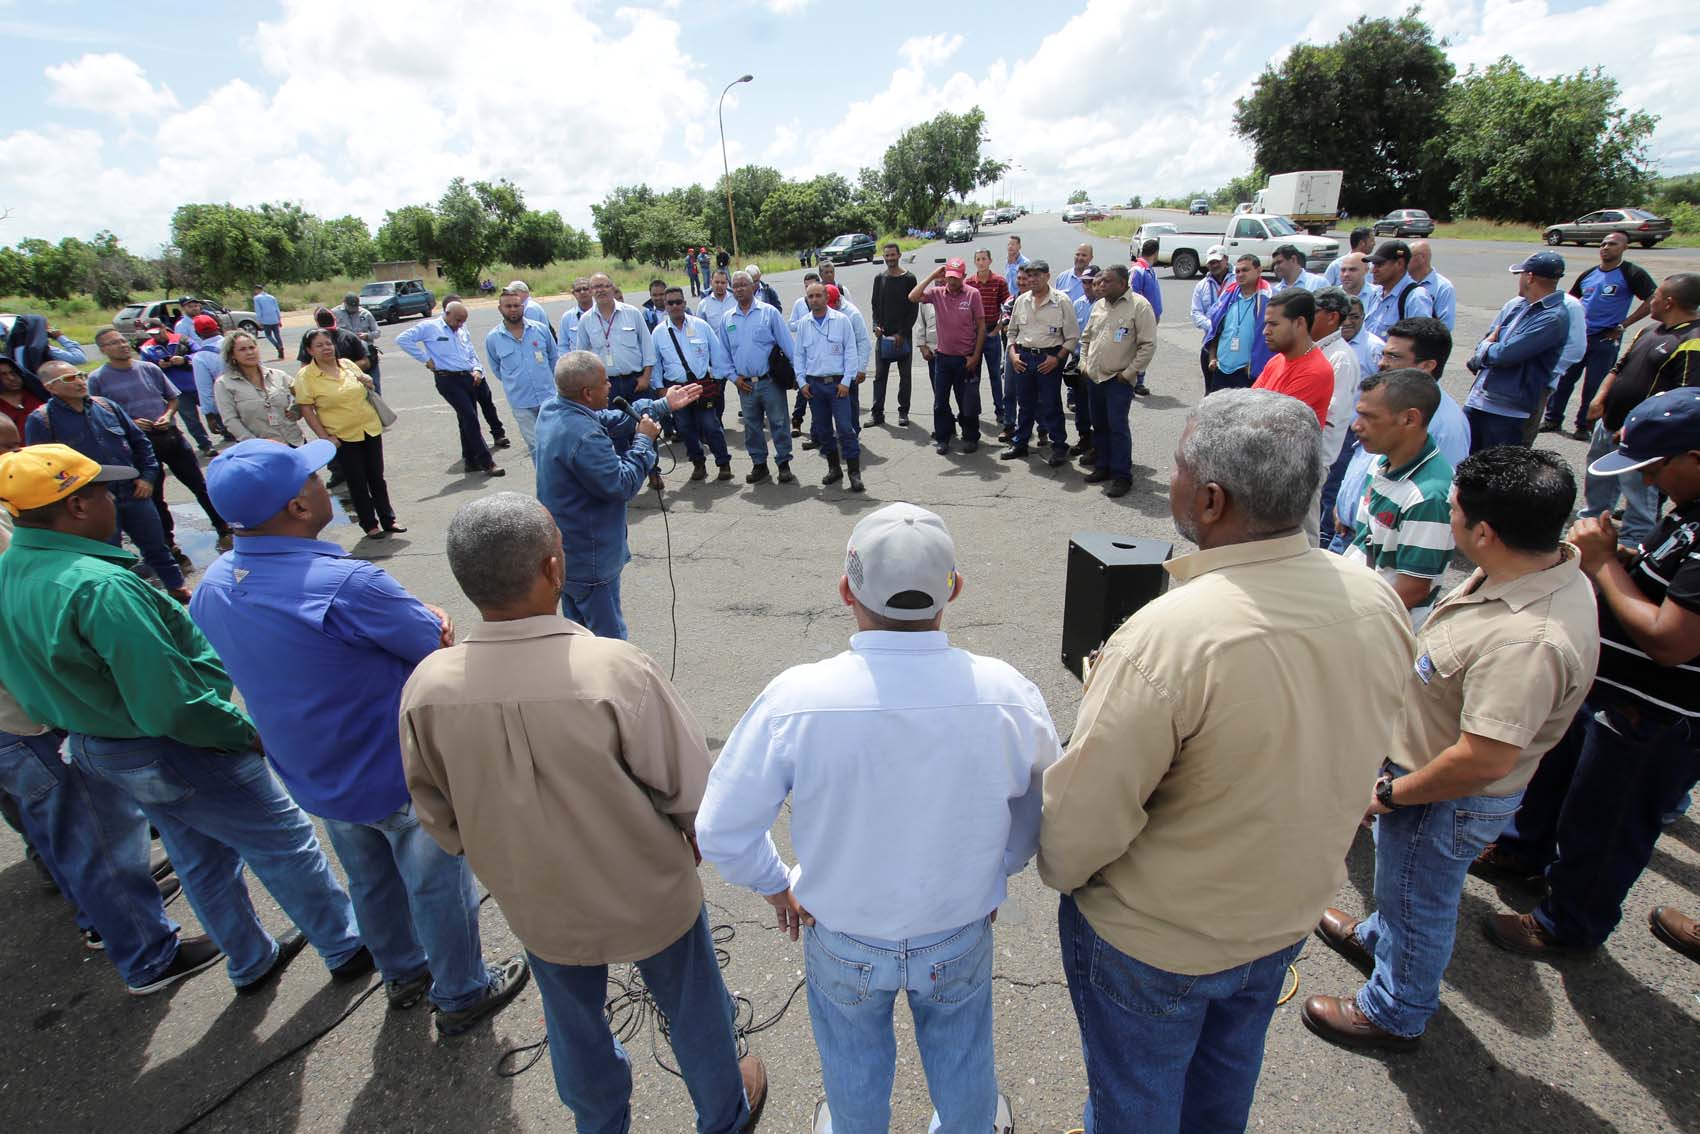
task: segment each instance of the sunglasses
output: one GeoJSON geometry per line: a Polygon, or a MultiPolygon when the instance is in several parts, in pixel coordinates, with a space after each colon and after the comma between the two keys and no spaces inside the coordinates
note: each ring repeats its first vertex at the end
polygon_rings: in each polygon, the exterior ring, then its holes
{"type": "Polygon", "coordinates": [[[670,299],[666,301],[666,306],[684,306],[686,302],[682,299],[670,299]]]}

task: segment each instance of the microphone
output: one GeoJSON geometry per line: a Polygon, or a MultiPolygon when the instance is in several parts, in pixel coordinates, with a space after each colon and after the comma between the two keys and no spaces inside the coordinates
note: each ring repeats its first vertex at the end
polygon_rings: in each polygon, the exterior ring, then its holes
{"type": "Polygon", "coordinates": [[[615,397],[609,403],[611,407],[622,412],[636,424],[641,423],[640,419],[626,399],[622,397],[615,397]]]}

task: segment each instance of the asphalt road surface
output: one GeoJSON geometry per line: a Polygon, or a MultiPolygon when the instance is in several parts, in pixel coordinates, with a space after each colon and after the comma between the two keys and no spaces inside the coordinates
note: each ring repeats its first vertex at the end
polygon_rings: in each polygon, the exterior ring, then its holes
{"type": "MultiPolygon", "coordinates": [[[[737,482],[691,485],[680,446],[661,508],[652,492],[633,504],[624,600],[633,640],[669,666],[716,748],[748,704],[780,669],[842,650],[854,624],[834,592],[853,521],[886,501],[909,500],[940,512],[956,537],[966,589],[945,620],[957,645],[1008,660],[1040,685],[1064,736],[1072,729],[1080,690],[1058,659],[1067,538],[1082,529],[1175,540],[1166,496],[1172,451],[1188,409],[1201,396],[1196,333],[1186,315],[1192,283],[1165,278],[1161,344],[1148,380],[1156,394],[1133,405],[1135,491],[1109,501],[1071,469],[996,460],[996,445],[941,459],[926,438],[932,402],[919,364],[910,429],[868,427],[863,434],[866,495],[817,485],[825,463],[813,453],[797,453],[798,486],[745,486],[741,431],[731,430],[737,482]]],[[[1642,1134],[1700,1130],[1700,969],[1652,940],[1643,919],[1653,904],[1700,906],[1700,825],[1688,819],[1671,828],[1629,901],[1622,927],[1597,959],[1547,966],[1502,953],[1485,940],[1477,923],[1503,899],[1479,880],[1468,881],[1441,1009],[1418,1052],[1380,1057],[1342,1052],[1311,1037],[1297,1017],[1303,995],[1353,991],[1358,974],[1314,939],[1299,961],[1297,998],[1275,1012],[1251,1128],[1263,1131],[1537,1131],[1642,1134]]],[[[217,970],[149,999],[130,999],[102,956],[84,951],[65,905],[42,892],[14,837],[0,832],[0,899],[8,913],[0,960],[7,1025],[0,1033],[0,1130],[167,1133],[349,1009],[360,990],[334,986],[309,950],[268,994],[237,1000],[217,970]]],[[[555,1095],[547,1059],[513,1079],[494,1074],[503,1050],[542,1038],[540,1003],[532,987],[492,1022],[457,1040],[437,1041],[425,1012],[389,1013],[377,995],[317,1043],[262,1075],[194,1129],[206,1132],[562,1131],[573,1124],[555,1095]]],[[[1030,869],[1016,878],[997,925],[996,1022],[999,1073],[1021,1131],[1060,1132],[1078,1126],[1085,1088],[1078,1038],[1058,959],[1054,896],[1030,869]]],[[[467,624],[475,617],[447,571],[441,534],[456,506],[484,492],[533,490],[530,465],[519,447],[497,454],[511,474],[500,482],[460,475],[454,421],[421,368],[394,350],[384,362],[385,395],[402,417],[385,439],[392,495],[408,535],[373,545],[342,521],[325,534],[382,562],[404,585],[467,624]]],[[[770,929],[769,906],[703,869],[713,922],[733,927],[727,981],[763,1021],[781,1010],[802,972],[802,949],[770,929]]],[[[767,1059],[772,1085],[763,1130],[805,1131],[821,1084],[803,997],[751,1043],[767,1059]]],[[[1437,241],[1436,266],[1459,286],[1459,341],[1472,342],[1515,286],[1505,268],[1533,246],[1437,241]]],[[[632,1041],[635,1131],[686,1132],[694,1126],[682,1083],[658,1067],[648,1033],[632,1041]]],[[[893,1129],[923,1131],[931,1108],[906,1012],[901,1011],[893,1129]]],[[[1052,215],[983,231],[977,242],[1001,261],[1005,232],[1021,232],[1028,252],[1065,268],[1080,235],[1052,215]]],[[[1357,914],[1369,906],[1374,857],[1367,833],[1355,845],[1337,905],[1357,914]]],[[[485,904],[482,923],[486,954],[504,957],[519,949],[494,902],[485,904]]],[[[213,543],[192,503],[175,505],[186,544],[204,562],[213,543]]],[[[1633,252],[1655,275],[1700,265],[1695,251],[1633,252]]],[[[864,307],[875,266],[839,272],[864,307]]],[[[263,918],[276,930],[286,922],[261,886],[251,886],[263,918]]],[[[800,293],[800,271],[772,278],[787,305],[800,293]]],[[[1100,264],[1125,254],[1125,242],[1096,238],[1100,264]]],[[[486,305],[471,317],[476,344],[497,316],[486,305]]],[[[917,275],[946,253],[939,244],[915,253],[917,275]]],[[[1445,384],[1461,398],[1469,375],[1455,364],[1445,384]]],[[[1542,439],[1579,463],[1581,442],[1542,439]]],[[[1594,251],[1564,249],[1574,272],[1594,251]]],[[[181,901],[170,911],[193,929],[193,916],[181,901]]]]}

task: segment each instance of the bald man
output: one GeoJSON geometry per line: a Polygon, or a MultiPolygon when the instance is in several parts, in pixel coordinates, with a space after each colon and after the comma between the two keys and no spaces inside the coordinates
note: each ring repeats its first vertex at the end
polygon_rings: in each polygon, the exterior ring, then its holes
{"type": "Polygon", "coordinates": [[[499,468],[484,441],[478,419],[477,387],[484,383],[485,377],[465,327],[469,312],[462,302],[456,300],[445,303],[441,318],[423,320],[397,337],[395,346],[421,363],[433,373],[438,394],[451,406],[456,415],[465,472],[497,476],[505,476],[505,470],[499,468]]]}
{"type": "Polygon", "coordinates": [[[1432,268],[1432,248],[1428,240],[1417,240],[1410,244],[1411,256],[1407,275],[1429,294],[1434,308],[1434,316],[1444,322],[1450,332],[1455,329],[1456,311],[1456,289],[1451,281],[1432,268]]]}
{"type": "Polygon", "coordinates": [[[1073,258],[1073,266],[1056,277],[1052,283],[1053,288],[1068,295],[1071,301],[1076,301],[1085,297],[1090,304],[1097,296],[1087,294],[1087,287],[1084,273],[1094,262],[1094,247],[1088,243],[1082,243],[1076,247],[1073,258]]]}

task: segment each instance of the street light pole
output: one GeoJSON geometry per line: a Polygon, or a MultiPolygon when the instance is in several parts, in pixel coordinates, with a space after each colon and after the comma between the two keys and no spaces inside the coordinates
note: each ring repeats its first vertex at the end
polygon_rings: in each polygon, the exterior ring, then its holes
{"type": "Polygon", "coordinates": [[[718,103],[717,112],[723,156],[723,173],[732,243],[733,247],[732,252],[734,261],[740,259],[731,187],[724,128],[723,111],[724,99],[726,95],[734,86],[753,81],[753,75],[747,74],[731,82],[723,90],[718,103]]]}

